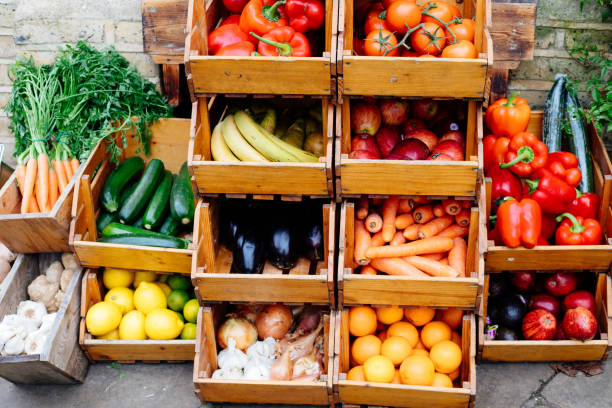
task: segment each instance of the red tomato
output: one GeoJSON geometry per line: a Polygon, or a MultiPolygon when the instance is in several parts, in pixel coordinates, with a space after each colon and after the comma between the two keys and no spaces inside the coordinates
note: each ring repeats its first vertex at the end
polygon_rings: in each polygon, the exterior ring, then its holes
{"type": "MultiPolygon", "coordinates": [[[[370,56],[383,56],[386,51],[398,44],[396,37],[388,30],[383,29],[381,30],[376,30],[369,33],[364,42],[364,47],[365,55],[370,56]]],[[[399,49],[395,48],[387,53],[386,56],[399,56],[399,49]]]]}
{"type": "Polygon", "coordinates": [[[420,55],[415,52],[407,49],[403,49],[401,53],[401,57],[417,57],[420,55]]]}
{"type": "Polygon", "coordinates": [[[468,19],[463,19],[456,23],[450,24],[447,31],[448,41],[452,43],[453,41],[453,37],[449,30],[455,34],[457,42],[464,40],[472,42],[474,41],[475,24],[474,20],[468,19]]]}
{"type": "Polygon", "coordinates": [[[418,54],[427,54],[435,56],[441,53],[446,43],[446,39],[444,30],[439,24],[429,22],[425,24],[411,35],[411,41],[412,47],[418,54]]]}
{"type": "Polygon", "coordinates": [[[461,18],[462,16],[462,14],[458,7],[454,4],[450,3],[448,3],[449,8],[450,7],[453,17],[454,18],[461,18]]]}
{"type": "Polygon", "coordinates": [[[364,32],[369,33],[380,28],[384,29],[388,29],[385,19],[381,18],[381,15],[384,15],[384,10],[380,4],[380,8],[376,7],[371,8],[366,17],[366,20],[364,26],[364,32]]]}
{"type": "MultiPolygon", "coordinates": [[[[386,9],[394,2],[398,0],[382,0],[383,7],[386,9]]],[[[416,4],[416,0],[407,0],[410,1],[416,4]]]]}
{"type": "Polygon", "coordinates": [[[363,55],[365,54],[364,47],[364,41],[355,36],[353,39],[353,48],[356,54],[359,55],[363,55]]]}
{"type": "Polygon", "coordinates": [[[408,29],[405,27],[414,28],[421,22],[421,13],[420,9],[416,4],[416,3],[410,0],[396,0],[391,4],[387,10],[386,18],[386,22],[389,28],[400,33],[406,33],[408,29]]]}
{"type": "Polygon", "coordinates": [[[455,44],[451,44],[445,47],[441,54],[441,58],[477,58],[477,51],[474,45],[470,42],[466,40],[462,40],[455,44]]]}
{"type": "MultiPolygon", "coordinates": [[[[454,11],[447,2],[439,0],[428,2],[423,9],[431,15],[448,24],[454,17],[454,11]]],[[[423,15],[422,22],[430,22],[440,24],[436,19],[426,15],[423,15]]]]}

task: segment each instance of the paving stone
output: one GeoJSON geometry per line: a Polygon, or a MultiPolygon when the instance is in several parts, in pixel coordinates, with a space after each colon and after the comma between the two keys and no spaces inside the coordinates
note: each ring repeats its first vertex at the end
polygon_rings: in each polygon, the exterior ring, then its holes
{"type": "Polygon", "coordinates": [[[604,364],[604,373],[596,376],[586,377],[583,373],[579,373],[574,377],[570,377],[561,373],[555,376],[553,380],[544,388],[542,394],[548,402],[564,408],[569,407],[612,407],[612,365],[609,361],[604,364]]]}

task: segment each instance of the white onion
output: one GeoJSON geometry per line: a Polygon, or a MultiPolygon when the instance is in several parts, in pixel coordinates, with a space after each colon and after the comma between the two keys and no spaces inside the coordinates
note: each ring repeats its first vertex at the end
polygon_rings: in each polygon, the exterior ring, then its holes
{"type": "Polygon", "coordinates": [[[229,317],[219,329],[217,339],[221,348],[227,348],[229,338],[233,338],[236,343],[236,348],[243,351],[253,344],[257,341],[257,330],[251,322],[245,318],[233,317],[229,317]]]}

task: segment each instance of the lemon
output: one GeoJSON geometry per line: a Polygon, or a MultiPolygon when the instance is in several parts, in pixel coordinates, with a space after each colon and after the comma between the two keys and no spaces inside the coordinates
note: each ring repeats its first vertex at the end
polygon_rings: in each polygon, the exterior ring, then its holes
{"type": "Polygon", "coordinates": [[[166,283],[168,279],[171,276],[168,274],[159,274],[158,277],[158,281],[162,283],[166,283]]]}
{"type": "Polygon", "coordinates": [[[125,287],[117,287],[110,290],[109,291],[104,298],[104,301],[111,302],[119,306],[124,314],[134,309],[133,298],[134,291],[130,289],[125,287]]]}
{"type": "Polygon", "coordinates": [[[132,310],[125,315],[122,319],[119,326],[119,338],[122,340],[145,340],[146,336],[144,327],[145,325],[145,315],[141,312],[137,310],[132,310]]]}
{"type": "Polygon", "coordinates": [[[168,340],[173,339],[179,336],[183,330],[184,324],[180,319],[176,313],[168,309],[155,309],[148,313],[145,320],[145,330],[146,334],[150,339],[157,340],[168,340]]]}
{"type": "Polygon", "coordinates": [[[137,289],[135,290],[133,300],[135,308],[146,315],[152,310],[166,307],[167,306],[165,293],[155,283],[149,282],[141,282],[137,289]]]}
{"type": "Polygon", "coordinates": [[[107,340],[119,340],[119,331],[118,329],[114,329],[108,333],[101,336],[97,336],[96,339],[107,340]]]}
{"type": "Polygon", "coordinates": [[[157,275],[155,272],[151,271],[136,271],[134,277],[134,279],[133,284],[134,288],[138,288],[141,282],[153,282],[157,280],[157,275]]]}
{"type": "Polygon", "coordinates": [[[197,325],[193,323],[186,323],[180,335],[180,338],[185,340],[189,340],[197,338],[196,337],[197,325]]]}
{"type": "Polygon", "coordinates": [[[188,322],[195,323],[197,322],[197,317],[199,310],[199,304],[197,300],[198,299],[190,299],[185,305],[183,309],[183,314],[185,318],[188,322]]]}
{"type": "Polygon", "coordinates": [[[113,303],[105,301],[103,301],[93,305],[88,311],[86,315],[86,326],[88,330],[92,335],[97,336],[105,335],[118,327],[121,320],[122,315],[120,307],[113,303]]]}
{"type": "Polygon", "coordinates": [[[103,272],[103,284],[107,289],[111,289],[117,287],[127,287],[131,285],[134,280],[134,271],[122,269],[109,268],[105,268],[103,272]]]}
{"type": "Polygon", "coordinates": [[[160,282],[154,282],[164,293],[166,297],[170,294],[172,290],[166,283],[160,282]]]}

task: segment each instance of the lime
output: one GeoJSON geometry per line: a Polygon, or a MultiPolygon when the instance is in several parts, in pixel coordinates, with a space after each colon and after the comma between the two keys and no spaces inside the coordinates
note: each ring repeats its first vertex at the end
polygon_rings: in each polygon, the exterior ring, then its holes
{"type": "Polygon", "coordinates": [[[181,313],[177,312],[175,312],[183,323],[185,323],[185,319],[183,315],[181,313]]]}
{"type": "Polygon", "coordinates": [[[186,323],[181,333],[180,338],[183,339],[188,340],[197,338],[196,337],[197,325],[193,323],[186,323]]]}
{"type": "Polygon", "coordinates": [[[185,276],[179,275],[173,275],[168,278],[167,283],[173,290],[177,290],[179,289],[184,290],[188,290],[191,286],[191,282],[185,276]]]}
{"type": "Polygon", "coordinates": [[[197,322],[197,317],[199,310],[199,304],[197,300],[198,299],[190,299],[184,306],[183,310],[183,314],[188,322],[195,323],[197,322]]]}
{"type": "Polygon", "coordinates": [[[174,290],[168,295],[167,300],[168,307],[173,310],[178,312],[182,311],[184,306],[189,300],[189,296],[185,290],[179,290],[174,290]]]}

